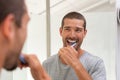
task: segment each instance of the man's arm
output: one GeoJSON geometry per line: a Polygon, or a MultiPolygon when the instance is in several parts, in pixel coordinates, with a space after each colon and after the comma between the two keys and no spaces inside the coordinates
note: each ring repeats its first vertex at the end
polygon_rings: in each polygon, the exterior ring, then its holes
{"type": "Polygon", "coordinates": [[[27,63],[27,65],[22,65],[21,63],[20,67],[22,68],[23,67],[30,67],[31,73],[34,79],[37,80],[51,80],[49,76],[44,69],[40,63],[38,59],[35,55],[24,55],[24,57],[27,63]]]}
{"type": "Polygon", "coordinates": [[[59,56],[62,62],[66,64],[71,66],[74,70],[76,74],[77,75],[79,80],[94,80],[92,78],[88,73],[79,60],[78,55],[77,57],[78,53],[74,48],[69,46],[70,47],[65,47],[61,49],[60,48],[59,55],[59,56]]]}
{"type": "Polygon", "coordinates": [[[89,72],[93,79],[94,80],[106,80],[106,72],[103,60],[101,59],[99,59],[89,72]]]}
{"type": "Polygon", "coordinates": [[[80,80],[93,80],[91,76],[90,77],[90,73],[89,75],[88,73],[79,60],[75,60],[77,61],[73,63],[75,64],[71,65],[79,79],[80,80]]]}

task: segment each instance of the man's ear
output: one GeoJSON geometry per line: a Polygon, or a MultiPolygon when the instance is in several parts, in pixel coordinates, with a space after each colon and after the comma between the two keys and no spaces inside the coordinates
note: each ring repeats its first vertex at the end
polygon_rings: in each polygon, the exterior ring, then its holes
{"type": "Polygon", "coordinates": [[[2,33],[6,39],[11,40],[13,37],[15,32],[14,31],[15,26],[14,28],[15,24],[14,26],[15,23],[15,19],[14,15],[10,14],[5,18],[5,19],[2,24],[2,33]]]}
{"type": "Polygon", "coordinates": [[[60,36],[62,36],[62,27],[60,27],[59,30],[60,36]]]}

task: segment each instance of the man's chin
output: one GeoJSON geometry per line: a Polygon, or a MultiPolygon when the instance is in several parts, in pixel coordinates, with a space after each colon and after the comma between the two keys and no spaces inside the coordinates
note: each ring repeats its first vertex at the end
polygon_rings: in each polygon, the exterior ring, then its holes
{"type": "Polygon", "coordinates": [[[12,71],[16,69],[18,67],[15,65],[11,67],[4,67],[4,69],[8,71],[12,71]]]}

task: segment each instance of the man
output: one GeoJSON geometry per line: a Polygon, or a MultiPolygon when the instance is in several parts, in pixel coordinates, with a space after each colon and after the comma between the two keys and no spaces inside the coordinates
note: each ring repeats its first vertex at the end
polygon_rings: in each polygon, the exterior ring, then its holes
{"type": "Polygon", "coordinates": [[[21,64],[19,60],[19,57],[24,43],[26,38],[27,28],[27,24],[29,20],[29,17],[26,6],[24,2],[24,0],[0,0],[0,60],[1,58],[0,63],[0,70],[3,66],[6,70],[12,71],[10,70],[13,70],[18,66],[20,65],[21,68],[25,66],[26,67],[30,67],[32,75],[35,80],[48,80],[50,79],[49,76],[48,76],[39,62],[39,61],[35,55],[27,55],[23,54],[24,57],[26,62],[28,63],[26,64],[21,64]]]}
{"type": "Polygon", "coordinates": [[[104,64],[102,60],[98,57],[92,55],[88,52],[84,50],[81,47],[81,43],[82,45],[83,39],[84,39],[87,32],[86,27],[86,21],[83,15],[77,12],[71,12],[67,14],[63,17],[62,24],[59,31],[62,38],[63,44],[63,48],[62,48],[57,52],[59,53],[55,55],[51,57],[50,57],[45,61],[44,61],[43,65],[46,70],[51,77],[52,80],[106,80],[106,76],[104,64]]]}

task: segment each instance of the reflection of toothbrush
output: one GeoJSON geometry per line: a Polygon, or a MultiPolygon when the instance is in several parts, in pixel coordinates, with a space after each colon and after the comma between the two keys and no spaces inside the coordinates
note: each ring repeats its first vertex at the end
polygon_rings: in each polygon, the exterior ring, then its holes
{"type": "Polygon", "coordinates": [[[70,46],[73,47],[77,44],[75,43],[74,43],[70,46]]]}
{"type": "Polygon", "coordinates": [[[27,62],[25,60],[23,55],[19,55],[21,56],[19,58],[22,64],[27,64],[27,62]]]}

